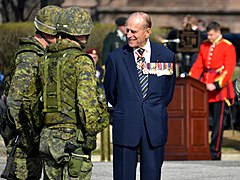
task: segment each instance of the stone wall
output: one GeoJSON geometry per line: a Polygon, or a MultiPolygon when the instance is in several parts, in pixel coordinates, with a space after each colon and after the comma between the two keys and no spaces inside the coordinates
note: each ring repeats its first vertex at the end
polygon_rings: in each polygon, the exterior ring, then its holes
{"type": "Polygon", "coordinates": [[[101,23],[113,23],[115,18],[121,15],[126,16],[135,11],[142,11],[146,12],[150,14],[152,18],[153,24],[156,27],[170,27],[181,28],[181,22],[184,16],[188,14],[191,14],[206,21],[206,23],[214,20],[219,22],[223,26],[221,27],[229,28],[231,32],[238,33],[240,32],[240,0],[203,0],[199,1],[185,0],[147,0],[149,1],[141,0],[99,0],[97,7],[98,17],[101,23]]]}

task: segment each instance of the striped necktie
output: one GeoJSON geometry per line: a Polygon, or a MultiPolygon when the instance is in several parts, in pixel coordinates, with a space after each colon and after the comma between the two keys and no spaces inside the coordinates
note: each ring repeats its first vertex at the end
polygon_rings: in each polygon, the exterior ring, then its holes
{"type": "MultiPolygon", "coordinates": [[[[146,97],[148,88],[148,76],[147,74],[143,74],[142,69],[137,69],[138,71],[138,75],[141,89],[143,97],[144,98],[146,97]]],[[[144,57],[143,58],[143,54],[145,50],[142,48],[140,48],[136,51],[137,57],[138,55],[137,59],[137,63],[143,62],[141,63],[145,64],[146,62],[146,61],[144,57]]]]}

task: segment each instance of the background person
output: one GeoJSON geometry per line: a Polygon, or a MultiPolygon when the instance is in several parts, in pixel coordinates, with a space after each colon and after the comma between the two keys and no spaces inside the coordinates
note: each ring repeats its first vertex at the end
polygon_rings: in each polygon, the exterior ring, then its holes
{"type": "Polygon", "coordinates": [[[102,56],[101,55],[103,64],[105,64],[109,52],[110,52],[117,48],[119,48],[126,44],[127,43],[126,32],[125,26],[126,18],[124,17],[120,17],[115,20],[115,23],[117,27],[115,31],[113,32],[109,32],[105,38],[103,43],[102,56]]]}
{"type": "Polygon", "coordinates": [[[197,27],[198,25],[197,29],[201,32],[206,32],[206,22],[202,19],[198,19],[198,23],[197,27]]]}
{"type": "Polygon", "coordinates": [[[236,54],[235,49],[232,43],[222,37],[220,24],[216,22],[210,22],[206,28],[208,41],[205,41],[201,44],[198,56],[196,61],[193,65],[190,71],[189,75],[194,78],[206,84],[207,91],[208,89],[209,117],[212,117],[212,130],[210,148],[212,160],[221,160],[221,149],[223,133],[226,116],[224,112],[225,106],[231,106],[232,102],[235,97],[234,89],[231,78],[236,64],[236,54]]]}
{"type": "Polygon", "coordinates": [[[96,76],[99,80],[99,84],[100,82],[102,85],[104,74],[104,70],[98,63],[100,59],[100,55],[98,50],[95,48],[93,48],[86,51],[86,53],[90,55],[93,59],[94,61],[95,66],[96,64],[96,76]]]}
{"type": "MultiPolygon", "coordinates": [[[[184,16],[182,21],[181,24],[182,24],[182,28],[180,30],[185,30],[186,29],[190,27],[190,29],[195,30],[193,31],[197,30],[198,26],[196,25],[198,25],[197,18],[195,16],[189,15],[185,15],[187,16],[184,16]]],[[[166,39],[169,40],[173,40],[179,38],[178,35],[178,31],[179,31],[177,28],[176,30],[175,28],[171,30],[168,34],[166,39]]],[[[173,42],[171,42],[167,44],[168,48],[169,48],[175,53],[177,53],[177,44],[173,42]]]]}
{"type": "Polygon", "coordinates": [[[118,49],[110,52],[106,64],[106,73],[104,82],[107,99],[114,107],[113,118],[113,170],[114,180],[121,180],[125,179],[132,180],[136,179],[136,168],[138,160],[138,147],[140,150],[140,173],[141,179],[156,180],[161,178],[161,169],[164,158],[164,149],[167,138],[167,126],[168,122],[167,107],[171,101],[173,94],[175,82],[175,60],[174,53],[164,46],[154,43],[149,40],[152,26],[151,19],[148,14],[141,12],[136,12],[130,15],[126,23],[126,28],[128,44],[118,49]],[[149,66],[145,63],[150,63],[149,66]],[[163,64],[166,66],[159,66],[163,64]],[[147,73],[151,71],[151,74],[147,73]]]}

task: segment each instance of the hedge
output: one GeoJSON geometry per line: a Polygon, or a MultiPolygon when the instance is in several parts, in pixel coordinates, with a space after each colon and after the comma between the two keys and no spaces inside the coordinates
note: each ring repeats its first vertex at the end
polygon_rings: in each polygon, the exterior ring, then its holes
{"type": "Polygon", "coordinates": [[[17,50],[18,46],[18,38],[21,37],[30,35],[34,34],[34,26],[31,24],[33,23],[7,23],[0,25],[0,40],[1,38],[0,47],[0,64],[1,68],[0,70],[2,70],[6,73],[9,69],[10,64],[12,63],[14,52],[17,50]]]}
{"type": "MultiPolygon", "coordinates": [[[[0,46],[0,70],[4,71],[4,73],[8,73],[10,68],[9,68],[13,61],[13,58],[14,54],[18,47],[18,38],[30,35],[32,35],[35,33],[35,29],[33,23],[29,22],[24,22],[26,23],[5,23],[1,25],[0,26],[0,37],[1,41],[0,46]]],[[[97,48],[101,53],[104,38],[108,32],[116,30],[115,29],[115,25],[113,24],[105,24],[95,23],[87,45],[85,49],[93,48],[97,48]]],[[[152,40],[156,42],[159,37],[160,36],[166,36],[168,30],[165,29],[155,28],[154,27],[151,37],[152,40]]]]}

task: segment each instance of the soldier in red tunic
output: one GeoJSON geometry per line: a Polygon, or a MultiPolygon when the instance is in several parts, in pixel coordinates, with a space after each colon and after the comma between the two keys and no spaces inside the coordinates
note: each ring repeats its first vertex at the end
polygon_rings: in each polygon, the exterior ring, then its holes
{"type": "Polygon", "coordinates": [[[222,139],[224,127],[224,119],[227,116],[224,113],[225,106],[231,106],[235,97],[233,85],[231,79],[236,63],[236,54],[235,49],[232,43],[222,37],[220,25],[216,22],[210,22],[207,27],[207,36],[208,40],[205,41],[201,44],[198,56],[196,61],[193,65],[189,73],[190,76],[201,81],[206,84],[206,88],[208,91],[208,99],[211,116],[213,121],[210,148],[212,160],[221,160],[221,151],[222,139]]]}

